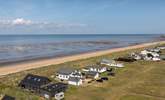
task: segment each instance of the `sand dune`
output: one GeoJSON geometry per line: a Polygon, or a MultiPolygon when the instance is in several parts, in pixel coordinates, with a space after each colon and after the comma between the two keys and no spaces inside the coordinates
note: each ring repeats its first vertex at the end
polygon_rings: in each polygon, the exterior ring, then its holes
{"type": "Polygon", "coordinates": [[[4,66],[0,66],[0,76],[9,74],[18,72],[31,69],[37,68],[50,65],[54,64],[58,64],[66,62],[71,61],[82,59],[98,56],[99,56],[111,53],[116,52],[132,49],[140,48],[149,46],[154,45],[161,43],[165,43],[165,41],[159,41],[161,42],[146,43],[133,46],[118,48],[106,50],[99,51],[87,53],[74,55],[70,56],[61,57],[57,58],[47,59],[27,62],[20,63],[9,65],[4,66]]]}

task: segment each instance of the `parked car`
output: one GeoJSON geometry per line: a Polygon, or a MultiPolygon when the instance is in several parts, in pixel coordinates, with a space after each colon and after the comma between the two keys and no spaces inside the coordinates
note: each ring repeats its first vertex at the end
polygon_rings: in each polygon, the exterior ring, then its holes
{"type": "Polygon", "coordinates": [[[103,77],[100,79],[104,80],[108,80],[108,77],[103,77]]]}
{"type": "Polygon", "coordinates": [[[101,79],[99,79],[95,81],[102,83],[104,81],[101,79]]]}

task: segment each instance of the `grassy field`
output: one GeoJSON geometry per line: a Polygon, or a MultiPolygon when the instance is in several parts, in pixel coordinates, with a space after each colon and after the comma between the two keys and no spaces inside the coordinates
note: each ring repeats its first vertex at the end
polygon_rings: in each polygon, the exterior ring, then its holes
{"type": "MultiPolygon", "coordinates": [[[[102,83],[98,83],[94,82],[86,86],[82,86],[78,87],[74,86],[69,86],[69,89],[66,91],[65,96],[65,100],[165,100],[165,61],[156,62],[146,61],[135,61],[137,62],[129,63],[124,63],[125,67],[116,70],[116,76],[114,77],[109,77],[109,81],[104,82],[102,83]]],[[[79,69],[80,68],[85,67],[85,65],[93,64],[99,61],[100,59],[105,58],[114,58],[119,56],[123,56],[129,54],[130,52],[137,51],[144,49],[145,48],[141,48],[141,49],[132,50],[128,50],[123,52],[115,53],[107,55],[85,59],[65,63],[57,65],[53,65],[44,67],[38,69],[34,69],[17,73],[5,76],[0,79],[0,94],[7,94],[13,96],[17,98],[17,100],[40,100],[44,99],[36,95],[32,93],[22,90],[19,88],[17,86],[19,82],[27,73],[31,73],[35,74],[49,77],[52,81],[56,81],[50,77],[55,74],[56,70],[63,66],[72,67],[79,69]]],[[[162,52],[165,54],[165,51],[162,52]]]]}

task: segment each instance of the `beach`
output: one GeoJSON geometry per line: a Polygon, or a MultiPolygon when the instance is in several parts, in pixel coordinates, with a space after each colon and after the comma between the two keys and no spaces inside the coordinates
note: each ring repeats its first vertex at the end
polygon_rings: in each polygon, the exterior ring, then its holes
{"type": "Polygon", "coordinates": [[[160,42],[145,43],[131,46],[118,48],[111,49],[98,51],[85,53],[81,54],[77,54],[69,56],[53,58],[49,59],[44,59],[33,61],[29,61],[27,62],[25,61],[21,63],[17,63],[6,65],[4,65],[0,66],[0,76],[1,76],[5,75],[19,72],[27,70],[32,69],[38,68],[50,65],[54,65],[63,63],[67,62],[72,61],[93,57],[104,55],[112,53],[117,52],[133,49],[141,48],[150,46],[162,43],[165,43],[165,41],[158,41],[160,42]]]}

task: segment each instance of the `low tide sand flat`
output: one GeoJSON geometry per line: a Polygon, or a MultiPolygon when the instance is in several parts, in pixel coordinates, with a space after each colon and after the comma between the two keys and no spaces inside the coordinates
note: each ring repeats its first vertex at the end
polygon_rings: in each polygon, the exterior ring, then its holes
{"type": "Polygon", "coordinates": [[[141,48],[150,46],[162,43],[165,43],[165,41],[161,41],[157,42],[149,43],[140,44],[132,46],[125,47],[112,49],[99,51],[87,53],[74,55],[70,56],[56,58],[41,60],[36,61],[26,62],[15,64],[10,65],[0,66],[0,76],[6,75],[9,74],[18,72],[31,69],[38,68],[45,66],[56,64],[64,63],[65,62],[77,60],[84,59],[88,58],[93,57],[99,56],[111,53],[122,51],[133,49],[141,48]]]}

